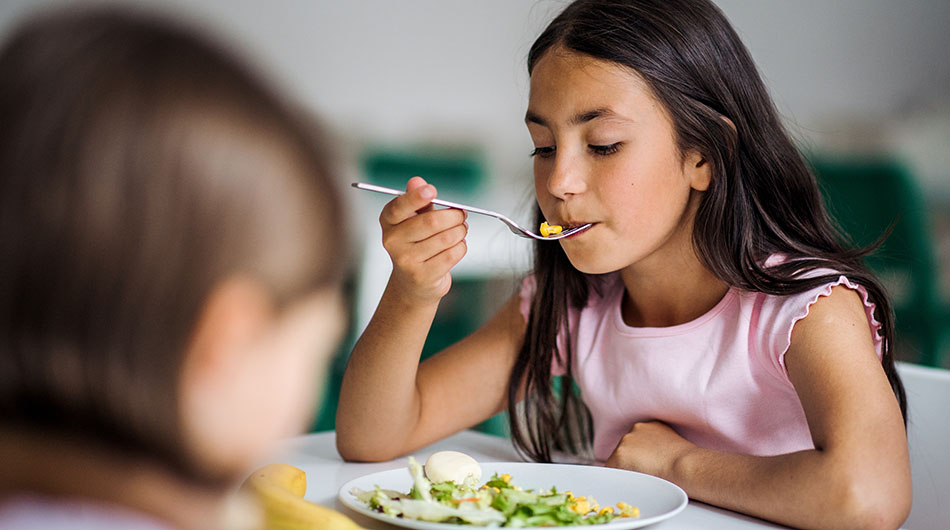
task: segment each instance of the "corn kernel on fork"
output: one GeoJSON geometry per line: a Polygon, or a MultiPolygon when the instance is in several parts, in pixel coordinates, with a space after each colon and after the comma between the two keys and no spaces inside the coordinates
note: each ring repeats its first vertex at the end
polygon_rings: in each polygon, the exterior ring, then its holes
{"type": "MultiPolygon", "coordinates": [[[[510,230],[514,234],[525,238],[541,240],[557,240],[574,234],[592,226],[590,223],[564,230],[558,233],[544,236],[537,234],[522,227],[502,214],[493,211],[439,199],[435,199],[430,202],[436,205],[459,209],[478,214],[493,217],[503,222],[510,230]]],[[[358,189],[392,195],[396,196],[403,195],[404,191],[394,189],[367,183],[359,182],[355,182],[351,185],[358,189]]]]}

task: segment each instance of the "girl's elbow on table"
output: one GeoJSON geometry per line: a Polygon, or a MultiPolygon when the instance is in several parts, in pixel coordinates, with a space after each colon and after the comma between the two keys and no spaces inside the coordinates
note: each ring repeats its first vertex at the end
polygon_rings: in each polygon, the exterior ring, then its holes
{"type": "Polygon", "coordinates": [[[825,470],[830,480],[824,494],[825,527],[834,528],[877,529],[892,529],[900,527],[909,515],[912,497],[911,485],[909,473],[905,476],[901,470],[892,466],[869,466],[865,463],[825,470]]]}

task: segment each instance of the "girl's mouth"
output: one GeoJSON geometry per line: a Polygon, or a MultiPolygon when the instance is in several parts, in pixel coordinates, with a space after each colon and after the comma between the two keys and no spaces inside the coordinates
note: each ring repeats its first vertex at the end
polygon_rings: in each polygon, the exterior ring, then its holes
{"type": "Polygon", "coordinates": [[[587,225],[586,227],[571,235],[563,239],[572,239],[577,237],[589,231],[589,230],[598,223],[592,223],[576,222],[574,223],[566,223],[562,225],[564,231],[587,225]]]}

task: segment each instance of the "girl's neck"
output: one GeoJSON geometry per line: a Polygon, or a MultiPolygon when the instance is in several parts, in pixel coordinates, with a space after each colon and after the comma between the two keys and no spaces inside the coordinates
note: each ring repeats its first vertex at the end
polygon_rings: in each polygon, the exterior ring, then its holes
{"type": "Polygon", "coordinates": [[[687,323],[703,315],[713,308],[727,293],[729,286],[713,275],[693,253],[676,259],[653,260],[657,267],[643,266],[632,267],[622,270],[620,274],[625,287],[625,292],[621,307],[621,313],[625,324],[634,327],[667,327],[687,323]]]}
{"type": "Polygon", "coordinates": [[[184,479],[153,462],[121,456],[103,447],[83,441],[68,440],[25,431],[0,429],[0,500],[22,494],[37,494],[45,496],[76,499],[107,505],[114,505],[133,510],[163,521],[176,529],[254,528],[259,516],[255,507],[240,496],[229,496],[227,492],[197,485],[184,479]]]}

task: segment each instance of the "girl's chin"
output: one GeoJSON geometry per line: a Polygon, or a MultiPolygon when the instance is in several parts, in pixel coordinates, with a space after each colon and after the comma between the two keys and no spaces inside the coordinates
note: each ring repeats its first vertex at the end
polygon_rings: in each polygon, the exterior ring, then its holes
{"type": "Polygon", "coordinates": [[[613,263],[608,263],[597,259],[589,254],[583,253],[577,253],[565,252],[573,267],[584,274],[604,274],[614,272],[622,268],[613,263]]]}

